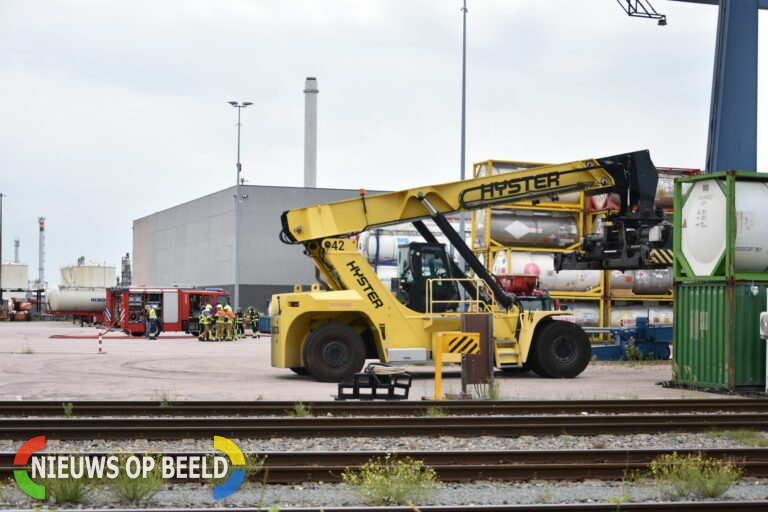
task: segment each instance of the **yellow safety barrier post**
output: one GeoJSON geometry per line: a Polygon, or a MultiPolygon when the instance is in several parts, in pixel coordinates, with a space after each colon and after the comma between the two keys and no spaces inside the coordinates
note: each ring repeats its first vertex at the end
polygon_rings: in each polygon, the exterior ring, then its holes
{"type": "Polygon", "coordinates": [[[433,332],[433,343],[432,352],[435,365],[435,393],[433,397],[426,397],[430,400],[444,400],[442,392],[442,366],[444,362],[456,362],[460,363],[462,354],[480,354],[480,333],[468,333],[457,331],[433,332]]]}

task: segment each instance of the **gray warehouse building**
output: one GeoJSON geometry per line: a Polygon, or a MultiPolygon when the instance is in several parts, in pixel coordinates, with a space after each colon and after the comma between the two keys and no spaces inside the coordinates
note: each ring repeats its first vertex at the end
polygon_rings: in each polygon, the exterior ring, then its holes
{"type": "MultiPolygon", "coordinates": [[[[234,266],[235,186],[217,192],[133,221],[133,285],[210,287],[222,288],[232,296],[234,291],[234,266]]],[[[358,197],[359,190],[259,186],[242,186],[240,253],[240,307],[255,305],[263,312],[271,294],[292,291],[294,284],[308,285],[315,282],[315,267],[303,253],[303,245],[286,245],[279,241],[278,235],[281,228],[280,217],[284,210],[358,197]]],[[[381,192],[369,191],[372,195],[381,192]]]]}

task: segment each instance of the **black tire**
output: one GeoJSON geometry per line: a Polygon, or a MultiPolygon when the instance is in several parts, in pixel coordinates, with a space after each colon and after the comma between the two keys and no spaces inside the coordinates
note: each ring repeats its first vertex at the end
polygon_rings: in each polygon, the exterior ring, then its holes
{"type": "Polygon", "coordinates": [[[558,321],[552,321],[543,326],[537,331],[528,361],[531,369],[542,377],[553,378],[573,378],[579,375],[587,366],[591,358],[591,346],[585,332],[578,326],[570,322],[558,321]]]}
{"type": "Polygon", "coordinates": [[[26,318],[25,316],[26,321],[31,321],[32,319],[32,314],[30,313],[26,313],[26,318]]]}
{"type": "Polygon", "coordinates": [[[323,382],[342,382],[361,370],[364,364],[366,351],[362,338],[354,329],[347,325],[337,322],[330,322],[317,328],[310,333],[303,350],[304,366],[310,375],[323,382]]]}
{"type": "Polygon", "coordinates": [[[309,375],[309,373],[305,367],[291,367],[290,370],[296,374],[299,375],[304,376],[309,375]]]}
{"type": "Polygon", "coordinates": [[[187,320],[183,320],[182,323],[182,331],[186,333],[190,333],[189,328],[189,323],[187,320]]]}
{"type": "Polygon", "coordinates": [[[9,321],[13,321],[17,320],[15,318],[15,313],[12,311],[9,317],[9,321]]]}

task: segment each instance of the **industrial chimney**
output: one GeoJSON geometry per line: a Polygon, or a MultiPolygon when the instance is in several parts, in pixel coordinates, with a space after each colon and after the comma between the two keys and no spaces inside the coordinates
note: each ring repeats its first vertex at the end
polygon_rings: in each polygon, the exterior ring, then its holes
{"type": "Polygon", "coordinates": [[[45,281],[45,217],[39,217],[38,221],[39,225],[39,249],[38,288],[42,289],[46,288],[45,281]]]}
{"type": "Polygon", "coordinates": [[[307,77],[306,79],[304,92],[305,96],[305,122],[304,145],[304,187],[309,188],[316,188],[317,164],[317,96],[319,92],[317,85],[317,81],[315,77],[307,77]]]}

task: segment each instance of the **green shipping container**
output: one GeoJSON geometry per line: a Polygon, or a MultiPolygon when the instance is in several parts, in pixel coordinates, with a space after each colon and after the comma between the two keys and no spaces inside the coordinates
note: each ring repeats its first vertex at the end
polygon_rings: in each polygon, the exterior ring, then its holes
{"type": "Polygon", "coordinates": [[[693,386],[729,390],[765,389],[765,342],[759,335],[759,314],[766,310],[766,282],[708,282],[704,283],[676,283],[674,307],[674,382],[693,386]]]}

